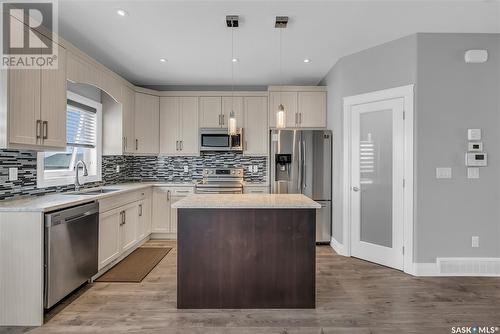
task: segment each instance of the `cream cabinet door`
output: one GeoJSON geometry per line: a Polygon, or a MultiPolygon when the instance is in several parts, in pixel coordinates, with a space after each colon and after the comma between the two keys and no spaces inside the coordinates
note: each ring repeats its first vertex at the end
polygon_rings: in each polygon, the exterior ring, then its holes
{"type": "Polygon", "coordinates": [[[113,75],[113,74],[106,72],[102,72],[101,79],[102,87],[101,87],[103,91],[104,91],[116,101],[119,103],[122,102],[122,83],[116,79],[113,75]]]}
{"type": "Polygon", "coordinates": [[[138,233],[137,232],[139,216],[139,208],[137,204],[133,203],[123,209],[124,217],[121,228],[121,252],[125,251],[132,247],[137,241],[137,237],[138,233]]]}
{"type": "Polygon", "coordinates": [[[198,97],[179,97],[179,112],[180,154],[183,155],[199,155],[199,145],[198,106],[198,97]]]}
{"type": "Polygon", "coordinates": [[[243,97],[222,97],[222,127],[228,128],[229,124],[229,119],[231,110],[234,110],[237,126],[237,128],[241,128],[245,127],[243,121],[244,123],[244,106],[243,97]]]}
{"type": "Polygon", "coordinates": [[[272,128],[276,127],[276,113],[280,104],[283,104],[285,109],[285,119],[286,127],[297,127],[298,123],[297,102],[297,92],[270,92],[269,96],[270,100],[269,107],[269,126],[272,128]]]}
{"type": "MultiPolygon", "coordinates": [[[[170,233],[177,233],[177,209],[175,208],[171,208],[170,215],[170,233]]],[[[171,200],[171,205],[175,203],[185,197],[186,196],[173,196],[171,200]]]]}
{"type": "Polygon", "coordinates": [[[200,128],[220,128],[222,125],[222,99],[219,95],[218,97],[199,97],[200,111],[200,128]]]}
{"type": "Polygon", "coordinates": [[[99,228],[98,269],[100,270],[119,256],[121,251],[120,240],[120,232],[122,217],[122,210],[120,208],[100,214],[99,217],[99,228]]]}
{"type": "Polygon", "coordinates": [[[141,240],[151,233],[151,201],[148,197],[142,201],[138,203],[138,212],[137,235],[137,241],[141,240]]]}
{"type": "Polygon", "coordinates": [[[269,186],[244,186],[243,189],[243,193],[246,194],[268,194],[270,189],[269,190],[269,186]]]}
{"type": "Polygon", "coordinates": [[[8,70],[9,112],[9,144],[33,145],[37,145],[41,140],[40,98],[41,90],[40,91],[41,70],[18,70],[12,69],[8,70]]]}
{"type": "Polygon", "coordinates": [[[267,119],[268,119],[268,102],[266,97],[244,97],[244,120],[245,118],[244,127],[244,154],[249,155],[268,155],[268,139],[269,135],[267,119]]]}
{"type": "Polygon", "coordinates": [[[130,88],[126,86],[122,86],[122,149],[124,153],[134,153],[135,149],[135,144],[134,140],[135,136],[135,92],[130,88]]]}
{"type": "Polygon", "coordinates": [[[59,148],[65,150],[67,142],[66,133],[66,122],[67,116],[66,107],[67,103],[66,66],[66,50],[59,46],[58,55],[58,68],[51,70],[41,70],[41,83],[40,110],[41,114],[40,118],[42,122],[42,132],[43,146],[50,148],[59,148]]]}
{"type": "Polygon", "coordinates": [[[298,100],[299,126],[304,127],[319,128],[326,127],[326,92],[298,92],[298,100]]]}
{"type": "Polygon", "coordinates": [[[75,55],[70,52],[68,52],[66,56],[67,58],[67,65],[66,75],[67,79],[75,83],[81,83],[93,85],[97,87],[101,88],[101,76],[99,72],[95,66],[87,61],[75,55]]]}
{"type": "Polygon", "coordinates": [[[171,190],[159,187],[157,188],[153,188],[152,207],[152,233],[169,233],[170,231],[171,190]]]}
{"type": "Polygon", "coordinates": [[[135,152],[142,154],[159,154],[159,97],[147,94],[140,93],[136,93],[135,96],[135,152]]]}
{"type": "Polygon", "coordinates": [[[179,145],[179,121],[180,97],[160,97],[160,113],[159,117],[160,133],[160,141],[159,146],[160,154],[173,155],[178,154],[180,146],[179,145]]]}

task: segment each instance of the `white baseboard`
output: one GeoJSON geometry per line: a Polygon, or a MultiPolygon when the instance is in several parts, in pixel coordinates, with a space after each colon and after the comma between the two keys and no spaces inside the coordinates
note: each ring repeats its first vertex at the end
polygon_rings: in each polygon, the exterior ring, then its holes
{"type": "Polygon", "coordinates": [[[414,263],[414,276],[438,276],[443,277],[450,276],[473,277],[500,277],[500,258],[480,258],[470,257],[468,258],[458,257],[452,258],[437,258],[436,263],[414,263]]]}
{"type": "Polygon", "coordinates": [[[333,249],[338,255],[347,256],[348,256],[346,251],[344,245],[337,241],[335,238],[331,237],[331,242],[330,244],[333,249]]]}
{"type": "Polygon", "coordinates": [[[177,238],[177,234],[175,233],[152,233],[150,236],[150,238],[154,240],[155,239],[161,239],[176,240],[177,238]]]}

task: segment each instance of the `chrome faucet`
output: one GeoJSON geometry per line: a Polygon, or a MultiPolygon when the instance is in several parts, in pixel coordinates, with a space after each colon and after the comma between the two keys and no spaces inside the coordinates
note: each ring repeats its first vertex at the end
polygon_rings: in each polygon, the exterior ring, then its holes
{"type": "Polygon", "coordinates": [[[75,178],[75,191],[79,191],[82,186],[82,185],[79,180],[79,174],[78,172],[80,163],[83,167],[83,176],[88,176],[88,172],[87,167],[84,161],[80,160],[75,164],[75,169],[76,173],[75,178]]]}

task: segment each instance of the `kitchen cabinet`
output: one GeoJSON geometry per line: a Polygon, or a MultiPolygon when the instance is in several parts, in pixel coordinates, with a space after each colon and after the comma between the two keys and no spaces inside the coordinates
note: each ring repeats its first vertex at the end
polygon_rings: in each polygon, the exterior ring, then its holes
{"type": "Polygon", "coordinates": [[[124,252],[133,246],[138,240],[138,235],[137,231],[139,218],[139,204],[133,203],[123,208],[122,212],[121,233],[121,252],[124,252]]]}
{"type": "Polygon", "coordinates": [[[157,233],[166,234],[168,237],[175,238],[177,231],[177,209],[171,208],[171,205],[185,197],[194,193],[194,187],[190,186],[182,187],[177,186],[175,187],[157,187],[153,188],[152,217],[152,233],[157,233]]]}
{"type": "Polygon", "coordinates": [[[12,148],[27,148],[37,150],[58,150],[66,148],[66,50],[59,46],[59,64],[57,69],[45,69],[21,70],[11,69],[2,71],[2,76],[7,85],[2,90],[2,94],[0,110],[0,123],[9,125],[0,130],[0,146],[12,148]]]}
{"type": "Polygon", "coordinates": [[[222,127],[222,98],[219,96],[204,96],[199,98],[199,104],[200,108],[199,113],[199,118],[200,122],[199,126],[202,128],[218,128],[222,127]]]}
{"type": "Polygon", "coordinates": [[[115,77],[111,71],[105,71],[101,71],[101,76],[100,85],[102,90],[110,96],[116,101],[120,103],[122,102],[122,83],[115,77]]]}
{"type": "Polygon", "coordinates": [[[276,128],[276,112],[281,101],[285,108],[286,118],[286,128],[326,128],[326,92],[325,87],[291,86],[281,88],[270,87],[269,98],[270,98],[269,107],[269,124],[270,128],[276,128]]]}
{"type": "Polygon", "coordinates": [[[244,107],[244,155],[268,155],[268,139],[269,135],[268,130],[268,104],[267,97],[243,97],[244,107]]]}
{"type": "Polygon", "coordinates": [[[237,128],[244,128],[244,98],[235,96],[236,97],[222,97],[222,127],[226,129],[229,125],[229,119],[231,110],[235,111],[234,112],[237,126],[237,128]]]}
{"type": "Polygon", "coordinates": [[[148,198],[138,203],[138,216],[137,237],[138,242],[143,239],[151,233],[151,200],[152,199],[148,198]]]}
{"type": "Polygon", "coordinates": [[[270,191],[269,186],[257,186],[251,185],[249,186],[244,186],[243,189],[243,193],[246,194],[268,194],[270,191]]]}
{"type": "Polygon", "coordinates": [[[298,126],[302,127],[317,128],[326,127],[326,92],[298,92],[298,110],[299,114],[298,117],[300,122],[298,126]]]}
{"type": "Polygon", "coordinates": [[[160,154],[173,155],[199,155],[199,139],[198,116],[198,97],[160,97],[160,154]]]}
{"type": "Polygon", "coordinates": [[[122,219],[122,208],[118,208],[99,214],[99,228],[98,261],[99,262],[98,269],[101,269],[117,258],[121,254],[120,234],[122,219]]]}
{"type": "Polygon", "coordinates": [[[121,123],[119,120],[118,124],[122,124],[122,151],[125,153],[134,153],[135,149],[134,141],[135,135],[135,93],[132,89],[127,86],[123,85],[122,90],[121,123]]]}
{"type": "Polygon", "coordinates": [[[286,127],[296,127],[297,123],[297,92],[273,92],[275,91],[269,93],[269,127],[273,128],[276,127],[276,113],[280,104],[283,104],[285,111],[285,119],[286,127]]]}
{"type": "Polygon", "coordinates": [[[136,154],[159,154],[159,98],[160,97],[142,93],[135,93],[135,138],[134,149],[136,154]]]}
{"type": "Polygon", "coordinates": [[[101,74],[97,67],[93,64],[86,60],[68,51],[67,58],[67,67],[66,76],[67,80],[71,81],[75,83],[87,84],[95,86],[101,88],[101,74]]]}
{"type": "Polygon", "coordinates": [[[170,222],[171,200],[171,189],[162,187],[153,187],[152,212],[152,233],[170,233],[170,222]]]}

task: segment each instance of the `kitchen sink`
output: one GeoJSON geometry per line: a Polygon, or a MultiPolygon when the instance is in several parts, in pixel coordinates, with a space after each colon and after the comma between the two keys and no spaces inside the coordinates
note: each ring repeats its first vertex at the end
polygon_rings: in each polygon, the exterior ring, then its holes
{"type": "Polygon", "coordinates": [[[114,192],[120,190],[118,189],[96,189],[98,190],[83,191],[75,192],[63,193],[66,195],[96,195],[109,193],[114,192]]]}

